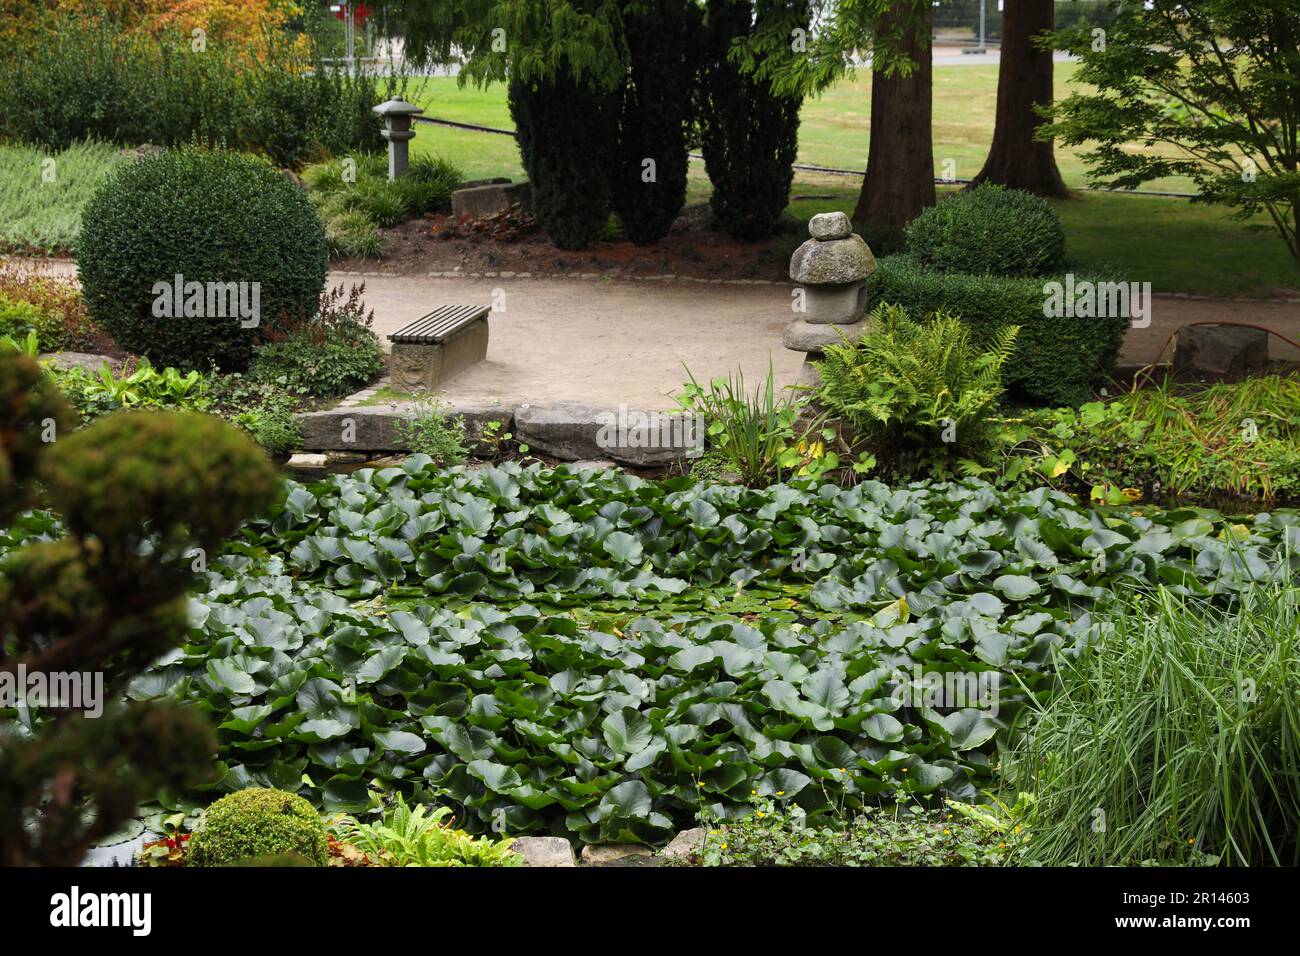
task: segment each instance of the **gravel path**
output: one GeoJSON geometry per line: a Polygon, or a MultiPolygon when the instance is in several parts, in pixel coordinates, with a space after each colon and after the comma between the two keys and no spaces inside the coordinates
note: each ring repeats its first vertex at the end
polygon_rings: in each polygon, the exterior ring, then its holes
{"type": "MultiPolygon", "coordinates": [[[[803,356],[782,348],[781,334],[791,315],[789,286],[758,282],[692,281],[680,278],[621,280],[570,276],[522,278],[506,273],[458,277],[423,277],[333,272],[330,284],[366,282],[365,301],[376,311],[375,330],[381,337],[443,303],[495,304],[487,361],[449,382],[447,397],[465,401],[542,402],[566,400],[641,408],[669,408],[686,375],[684,365],[701,381],[740,368],[751,386],[763,380],[770,358],[778,385],[794,382],[803,356]]],[[[1218,300],[1155,295],[1151,326],[1129,331],[1121,357],[1122,364],[1150,363],[1175,327],[1193,321],[1238,321],[1264,325],[1300,342],[1300,300],[1218,300]]],[[[1300,351],[1273,337],[1270,342],[1271,357],[1300,362],[1300,351]]],[[[75,264],[68,261],[40,261],[39,267],[58,274],[75,275],[75,264]]]]}

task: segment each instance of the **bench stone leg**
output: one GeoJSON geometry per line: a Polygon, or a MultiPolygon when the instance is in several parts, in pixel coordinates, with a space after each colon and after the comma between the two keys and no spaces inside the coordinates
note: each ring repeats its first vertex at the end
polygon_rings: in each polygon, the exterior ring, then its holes
{"type": "Polygon", "coordinates": [[[390,378],[394,387],[404,391],[423,389],[434,390],[461,372],[485,359],[489,337],[488,320],[484,317],[468,324],[440,343],[426,344],[393,343],[390,360],[390,378]]]}

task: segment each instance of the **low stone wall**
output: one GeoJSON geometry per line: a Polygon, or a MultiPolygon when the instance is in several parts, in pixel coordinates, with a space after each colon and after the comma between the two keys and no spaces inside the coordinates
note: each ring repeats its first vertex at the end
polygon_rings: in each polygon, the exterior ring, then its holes
{"type": "MultiPolygon", "coordinates": [[[[490,404],[450,404],[448,413],[464,419],[472,450],[488,451],[476,443],[488,423],[501,423],[497,433],[510,431],[517,442],[528,445],[531,450],[565,461],[604,459],[635,467],[661,467],[693,456],[703,443],[703,424],[689,416],[565,402],[507,407],[490,404]]],[[[348,406],[298,415],[303,436],[302,451],[313,452],[389,453],[409,451],[396,426],[400,419],[412,420],[416,413],[408,406],[348,406]]]]}

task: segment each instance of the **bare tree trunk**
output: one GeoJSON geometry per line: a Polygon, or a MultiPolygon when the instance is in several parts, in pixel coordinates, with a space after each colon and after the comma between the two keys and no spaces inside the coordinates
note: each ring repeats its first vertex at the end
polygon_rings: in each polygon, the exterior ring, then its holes
{"type": "MultiPolygon", "coordinates": [[[[931,125],[933,78],[930,42],[931,9],[926,15],[924,25],[911,30],[905,37],[903,49],[918,65],[908,76],[887,76],[881,71],[873,71],[869,153],[865,176],[853,219],[859,231],[878,252],[886,252],[901,246],[904,228],[923,210],[936,202],[931,125]]],[[[888,30],[896,17],[908,17],[909,0],[900,0],[882,19],[882,32],[888,30]]]]}
{"type": "Polygon", "coordinates": [[[1024,190],[1046,197],[1064,198],[1070,194],[1055,163],[1052,141],[1036,141],[1034,132],[1046,121],[1036,113],[1035,107],[1050,105],[1053,99],[1053,51],[1039,48],[1032,39],[1054,27],[1054,0],[1005,0],[995,129],[988,159],[972,183],[989,182],[1024,190]]]}

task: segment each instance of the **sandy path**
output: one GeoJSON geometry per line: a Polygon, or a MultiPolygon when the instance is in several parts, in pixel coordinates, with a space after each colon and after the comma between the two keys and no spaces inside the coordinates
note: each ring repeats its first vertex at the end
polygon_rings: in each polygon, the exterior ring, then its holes
{"type": "MultiPolygon", "coordinates": [[[[487,361],[461,374],[448,385],[449,398],[509,403],[567,400],[645,408],[667,408],[686,377],[684,365],[702,381],[741,368],[748,384],[757,384],[765,376],[770,355],[778,385],[793,383],[803,356],[782,348],[781,332],[791,316],[789,287],[780,284],[699,282],[680,280],[613,280],[575,277],[521,278],[510,276],[423,277],[334,272],[330,284],[366,282],[365,301],[376,311],[375,330],[381,337],[443,303],[495,304],[487,361]]],[[[1300,342],[1300,301],[1214,300],[1173,296],[1155,296],[1150,327],[1130,330],[1120,357],[1123,364],[1150,363],[1175,327],[1193,321],[1239,321],[1264,325],[1300,342]]],[[[1300,351],[1272,337],[1270,356],[1300,362],[1300,351]]],[[[42,270],[75,276],[75,264],[68,261],[38,261],[42,270]]]]}

